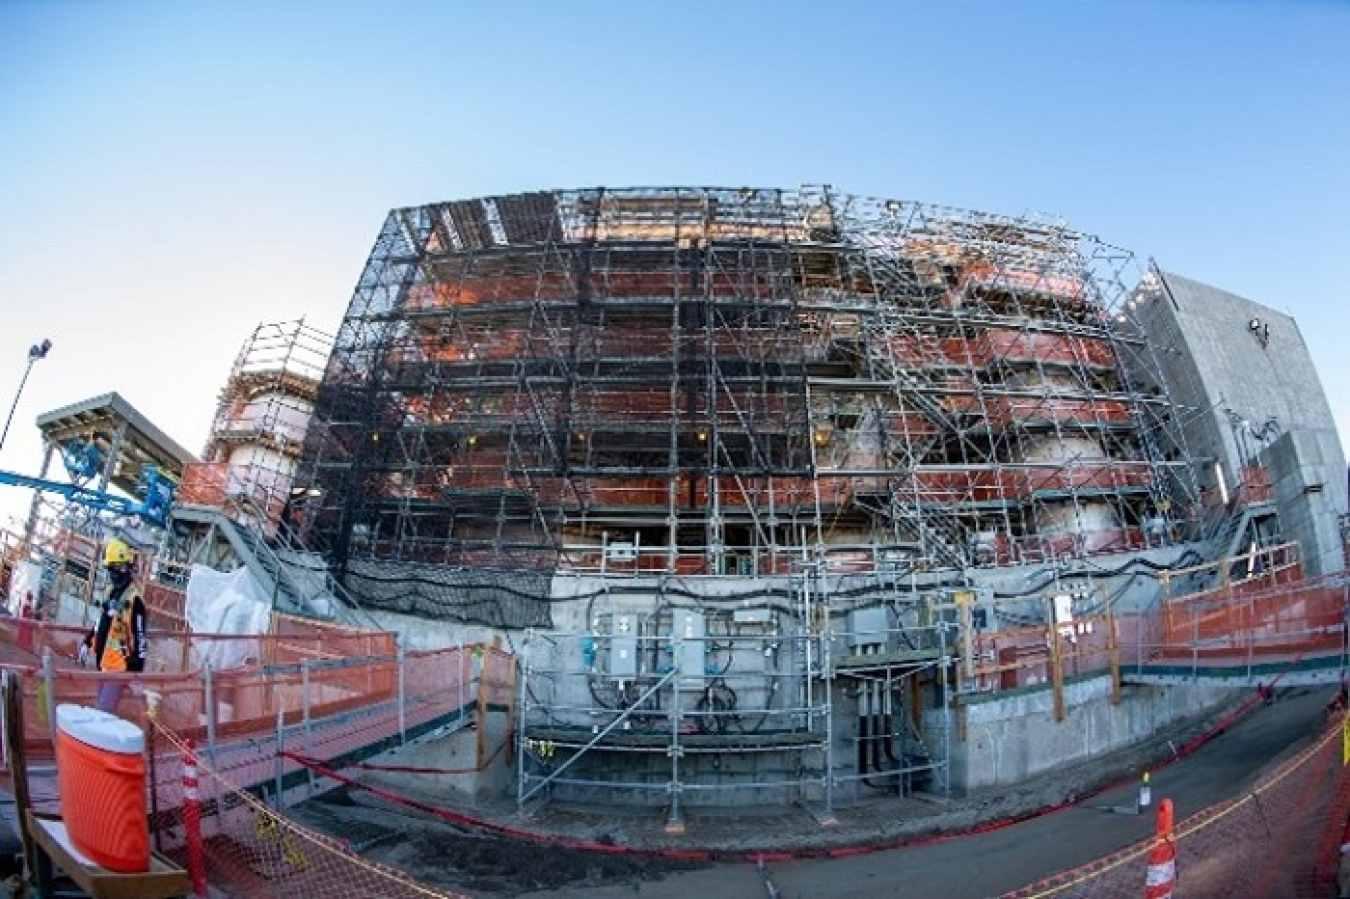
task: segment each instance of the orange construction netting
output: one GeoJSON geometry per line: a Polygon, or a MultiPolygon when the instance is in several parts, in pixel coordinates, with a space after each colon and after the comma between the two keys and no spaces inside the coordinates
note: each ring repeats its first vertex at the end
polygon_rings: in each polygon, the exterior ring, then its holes
{"type": "MultiPolygon", "coordinates": [[[[1172,837],[1176,850],[1176,897],[1222,897],[1226,899],[1285,899],[1293,896],[1334,896],[1342,835],[1350,808],[1350,775],[1342,764],[1342,721],[1337,720],[1312,744],[1285,761],[1244,794],[1201,811],[1176,824],[1172,837]]],[[[1137,899],[1144,896],[1150,854],[1158,838],[1151,837],[1113,854],[1010,893],[1001,899],[1137,899]]]]}

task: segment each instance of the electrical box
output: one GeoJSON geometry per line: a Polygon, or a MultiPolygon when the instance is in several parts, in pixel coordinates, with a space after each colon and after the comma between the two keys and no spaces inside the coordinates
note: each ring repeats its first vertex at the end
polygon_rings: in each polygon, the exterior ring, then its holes
{"type": "Polygon", "coordinates": [[[607,561],[616,562],[631,562],[637,559],[637,548],[635,544],[630,542],[612,542],[605,547],[604,551],[607,561]]]}
{"type": "Polygon", "coordinates": [[[846,644],[851,648],[855,649],[866,646],[887,644],[889,639],[887,612],[885,608],[872,608],[849,611],[847,622],[846,644]]]}
{"type": "Polygon", "coordinates": [[[637,677],[638,671],[637,657],[638,653],[637,625],[636,616],[631,614],[614,614],[613,619],[613,631],[610,642],[610,647],[608,673],[613,677],[621,679],[632,679],[637,677]]]}
{"type": "Polygon", "coordinates": [[[702,689],[706,682],[706,621],[702,611],[678,609],[672,613],[672,644],[674,652],[673,663],[678,672],[678,679],[681,687],[702,689]]]}

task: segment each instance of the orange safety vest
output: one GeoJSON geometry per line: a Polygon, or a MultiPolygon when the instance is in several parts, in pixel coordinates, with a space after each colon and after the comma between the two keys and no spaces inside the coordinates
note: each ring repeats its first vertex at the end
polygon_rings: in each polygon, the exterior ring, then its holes
{"type": "Polygon", "coordinates": [[[128,660],[133,652],[135,636],[132,629],[132,619],[134,604],[139,598],[139,594],[134,587],[129,587],[121,598],[122,602],[121,607],[112,617],[98,666],[101,671],[112,673],[126,672],[128,668],[128,660]]]}

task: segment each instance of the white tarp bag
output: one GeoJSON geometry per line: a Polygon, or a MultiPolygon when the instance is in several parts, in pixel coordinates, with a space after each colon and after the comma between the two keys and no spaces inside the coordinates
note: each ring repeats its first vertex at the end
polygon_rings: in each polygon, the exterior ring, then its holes
{"type": "Polygon", "coordinates": [[[27,602],[30,615],[35,614],[37,603],[41,593],[43,571],[42,566],[36,563],[27,561],[16,564],[12,570],[7,601],[7,608],[11,616],[20,617],[27,602]]]}
{"type": "Polygon", "coordinates": [[[185,614],[190,631],[195,635],[192,641],[194,655],[201,664],[214,670],[224,670],[244,666],[250,658],[257,659],[259,655],[258,640],[212,639],[208,635],[260,636],[269,632],[272,604],[245,567],[231,572],[220,572],[200,564],[193,564],[186,589],[185,614]]]}

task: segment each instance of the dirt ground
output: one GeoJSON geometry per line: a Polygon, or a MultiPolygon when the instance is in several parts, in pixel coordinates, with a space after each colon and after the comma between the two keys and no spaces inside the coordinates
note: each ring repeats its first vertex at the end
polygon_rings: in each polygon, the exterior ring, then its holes
{"type": "Polygon", "coordinates": [[[362,855],[406,872],[420,881],[436,887],[483,896],[513,896],[528,892],[658,880],[671,871],[687,870],[694,865],[629,854],[610,855],[538,843],[528,843],[463,828],[396,806],[366,804],[358,790],[355,796],[344,788],[326,794],[293,811],[293,817],[306,825],[349,841],[362,855]]]}
{"type": "MultiPolygon", "coordinates": [[[[745,860],[758,851],[905,843],[927,836],[968,832],[988,823],[1030,816],[1041,809],[1076,802],[1089,807],[1101,789],[1132,782],[1143,769],[1165,762],[1178,746],[1209,729],[1225,713],[1188,723],[1133,749],[1028,782],[1015,789],[973,794],[958,800],[922,795],[902,799],[892,796],[835,804],[836,823],[823,827],[818,810],[795,808],[742,813],[689,811],[685,816],[686,832],[681,837],[665,833],[663,813],[545,807],[527,816],[518,815],[512,803],[455,810],[511,828],[640,850],[689,849],[708,850],[745,860]]],[[[343,839],[364,856],[406,872],[431,886],[479,897],[512,897],[530,893],[579,894],[603,887],[625,887],[646,895],[641,885],[715,863],[678,861],[629,853],[611,855],[539,842],[526,842],[456,825],[356,789],[339,789],[313,799],[291,811],[298,822],[343,839]]],[[[414,798],[445,808],[450,804],[423,796],[414,798]]]]}

